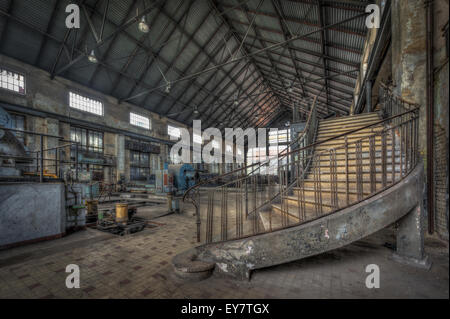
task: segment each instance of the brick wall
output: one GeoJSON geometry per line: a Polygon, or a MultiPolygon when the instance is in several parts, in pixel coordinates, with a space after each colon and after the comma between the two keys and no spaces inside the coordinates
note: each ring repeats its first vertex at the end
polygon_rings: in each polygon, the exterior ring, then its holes
{"type": "Polygon", "coordinates": [[[435,215],[436,231],[443,237],[448,239],[448,205],[447,207],[448,186],[447,181],[448,171],[447,160],[448,140],[445,133],[445,130],[436,123],[435,124],[435,129],[434,133],[435,137],[435,159],[434,163],[435,193],[435,215]]]}
{"type": "Polygon", "coordinates": [[[442,0],[436,0],[434,3],[434,85],[435,89],[434,100],[434,110],[435,114],[434,125],[434,162],[435,196],[435,231],[442,237],[448,240],[448,162],[449,118],[449,84],[448,80],[449,76],[448,53],[446,49],[445,25],[448,24],[449,16],[449,6],[448,1],[442,0]]]}

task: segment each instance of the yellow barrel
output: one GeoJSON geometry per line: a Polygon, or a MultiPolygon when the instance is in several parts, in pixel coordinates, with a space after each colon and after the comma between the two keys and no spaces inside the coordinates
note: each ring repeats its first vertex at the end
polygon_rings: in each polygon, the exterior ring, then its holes
{"type": "Polygon", "coordinates": [[[128,204],[124,204],[118,203],[120,204],[116,204],[116,222],[119,223],[126,223],[128,220],[128,204]]]}

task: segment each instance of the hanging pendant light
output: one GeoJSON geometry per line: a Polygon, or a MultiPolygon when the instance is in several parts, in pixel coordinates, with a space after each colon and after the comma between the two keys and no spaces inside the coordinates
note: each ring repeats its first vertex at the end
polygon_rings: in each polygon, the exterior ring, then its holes
{"type": "Polygon", "coordinates": [[[167,82],[166,89],[165,88],[165,93],[169,94],[171,90],[171,86],[170,82],[167,82]]]}
{"type": "Polygon", "coordinates": [[[146,19],[144,15],[138,25],[138,28],[140,32],[144,33],[148,33],[150,30],[150,28],[147,22],[146,23],[146,19]]]}
{"type": "Polygon", "coordinates": [[[88,60],[92,63],[98,63],[98,59],[96,57],[95,52],[96,51],[92,50],[88,57],[88,60]]]}

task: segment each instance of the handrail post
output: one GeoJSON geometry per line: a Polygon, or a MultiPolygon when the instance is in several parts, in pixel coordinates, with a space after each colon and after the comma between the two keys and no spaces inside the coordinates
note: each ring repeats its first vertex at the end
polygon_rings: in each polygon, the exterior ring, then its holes
{"type": "Polygon", "coordinates": [[[75,179],[78,183],[78,151],[79,153],[78,146],[78,142],[74,145],[76,145],[75,150],[75,169],[76,175],[75,174],[75,179]]]}
{"type": "Polygon", "coordinates": [[[58,172],[59,168],[58,161],[59,155],[58,157],[59,152],[59,148],[58,148],[54,151],[56,152],[55,159],[55,174],[57,177],[58,179],[59,177],[59,170],[58,172]]]}
{"type": "Polygon", "coordinates": [[[43,183],[44,167],[44,157],[43,148],[44,150],[43,143],[43,137],[41,134],[40,139],[40,155],[41,153],[40,162],[40,183],[43,183]]]}
{"type": "Polygon", "coordinates": [[[196,213],[196,217],[197,235],[197,242],[200,243],[201,239],[200,233],[201,229],[201,225],[200,210],[198,204],[195,205],[196,213]]]}

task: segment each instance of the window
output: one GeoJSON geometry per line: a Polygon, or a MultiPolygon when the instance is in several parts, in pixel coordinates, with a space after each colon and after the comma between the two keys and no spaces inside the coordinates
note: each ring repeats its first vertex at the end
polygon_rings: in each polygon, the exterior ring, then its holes
{"type": "Polygon", "coordinates": [[[103,116],[104,112],[103,107],[103,103],[99,101],[94,100],[77,94],[70,91],[69,96],[69,106],[72,108],[98,115],[103,116]]]}
{"type": "Polygon", "coordinates": [[[161,145],[157,143],[153,142],[147,142],[135,139],[127,139],[125,143],[125,147],[130,153],[130,179],[133,181],[144,181],[151,184],[152,174],[151,176],[152,171],[159,169],[159,158],[158,154],[160,153],[161,145]]]}
{"type": "Polygon", "coordinates": [[[181,132],[180,128],[175,127],[170,125],[168,125],[168,134],[170,137],[178,139],[181,138],[181,132]]]}
{"type": "Polygon", "coordinates": [[[269,144],[273,145],[274,144],[281,144],[290,142],[291,138],[290,134],[290,130],[286,129],[285,130],[271,131],[269,133],[269,144]]]}
{"type": "Polygon", "coordinates": [[[79,151],[84,151],[96,153],[103,153],[103,133],[82,128],[75,127],[71,127],[71,131],[70,138],[72,142],[79,142],[79,151]]]}
{"type": "Polygon", "coordinates": [[[150,153],[145,153],[134,151],[130,151],[130,179],[134,181],[145,181],[149,178],[150,174],[150,153]]]}
{"type": "Polygon", "coordinates": [[[21,94],[25,94],[25,79],[23,75],[13,72],[5,70],[0,68],[0,88],[19,93],[21,94]]]}
{"type": "MultiPolygon", "coordinates": [[[[266,148],[252,148],[248,150],[247,155],[247,165],[250,165],[266,161],[266,148]]],[[[247,173],[250,173],[258,167],[254,166],[247,169],[247,173]]],[[[258,173],[264,174],[265,172],[263,167],[260,169],[262,170],[255,172],[258,173]]]]}
{"type": "MultiPolygon", "coordinates": [[[[25,129],[25,116],[14,114],[10,114],[11,119],[12,121],[11,125],[12,129],[14,129],[24,131],[25,129]]],[[[23,143],[24,141],[24,133],[20,132],[11,132],[23,143]]]]}
{"type": "Polygon", "coordinates": [[[290,147],[289,150],[287,145],[283,145],[285,146],[270,146],[269,149],[269,159],[270,159],[269,163],[268,174],[273,175],[277,175],[278,173],[278,165],[286,165],[287,163],[287,156],[283,155],[292,150],[291,149],[290,147]]]}
{"type": "Polygon", "coordinates": [[[130,112],[130,124],[143,128],[150,130],[150,119],[146,117],[130,112]]]}

